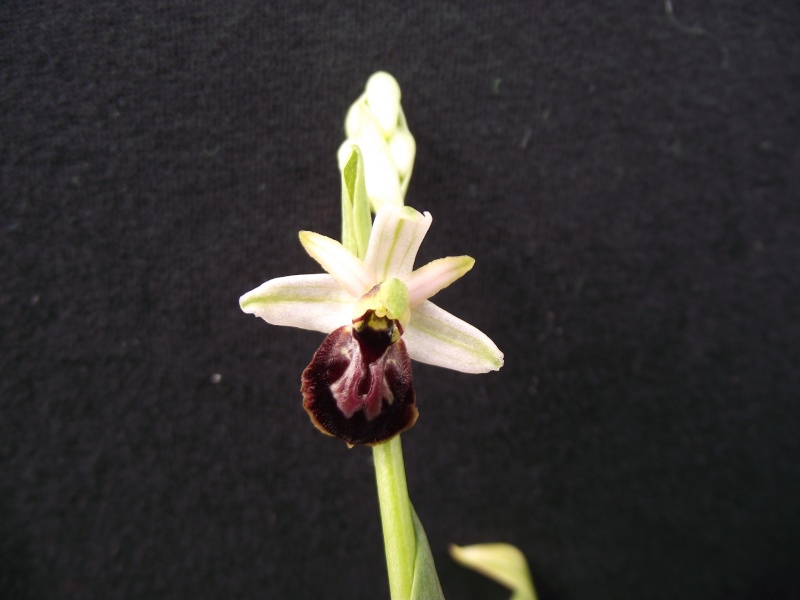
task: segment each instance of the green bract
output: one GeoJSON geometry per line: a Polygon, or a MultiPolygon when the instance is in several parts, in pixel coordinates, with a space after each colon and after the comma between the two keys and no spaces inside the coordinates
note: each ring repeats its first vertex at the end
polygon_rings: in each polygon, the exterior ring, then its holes
{"type": "Polygon", "coordinates": [[[341,169],[342,183],[342,238],[343,244],[352,254],[363,258],[366,252],[371,230],[372,220],[365,184],[364,163],[360,149],[355,145],[349,145],[350,157],[341,169]]]}

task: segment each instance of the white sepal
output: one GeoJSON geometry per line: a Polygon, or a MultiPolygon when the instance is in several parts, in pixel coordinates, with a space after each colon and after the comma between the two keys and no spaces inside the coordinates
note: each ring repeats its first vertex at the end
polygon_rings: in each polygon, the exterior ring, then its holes
{"type": "Polygon", "coordinates": [[[489,337],[473,326],[438,307],[428,300],[412,309],[410,323],[403,336],[410,357],[420,362],[468,373],[482,373],[500,369],[503,364],[503,354],[489,337]]]}
{"type": "Polygon", "coordinates": [[[350,323],[353,299],[330,274],[313,274],[282,277],[270,280],[240,297],[240,306],[245,313],[253,314],[274,325],[288,326],[328,333],[339,327],[350,323]]]}

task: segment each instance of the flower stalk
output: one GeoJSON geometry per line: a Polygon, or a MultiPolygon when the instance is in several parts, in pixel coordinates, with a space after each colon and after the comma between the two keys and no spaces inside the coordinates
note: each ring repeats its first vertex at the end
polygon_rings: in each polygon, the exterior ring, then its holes
{"type": "Polygon", "coordinates": [[[400,434],[387,442],[373,446],[373,454],[388,573],[390,591],[392,600],[404,600],[410,598],[413,583],[417,541],[413,523],[411,503],[408,494],[400,434]]]}

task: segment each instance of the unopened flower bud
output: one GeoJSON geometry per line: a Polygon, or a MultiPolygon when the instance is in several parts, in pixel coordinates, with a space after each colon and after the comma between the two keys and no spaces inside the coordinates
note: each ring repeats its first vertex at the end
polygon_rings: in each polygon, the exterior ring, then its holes
{"type": "MultiPolygon", "coordinates": [[[[364,160],[366,188],[372,210],[376,212],[384,204],[402,206],[413,168],[416,145],[413,137],[408,129],[400,102],[401,92],[396,80],[389,73],[377,72],[368,79],[365,91],[349,109],[345,121],[345,131],[348,138],[342,148],[357,145],[361,150],[364,160]]],[[[348,151],[340,148],[339,164],[341,169],[348,159],[343,157],[348,151]]]]}
{"type": "Polygon", "coordinates": [[[383,136],[388,139],[394,132],[397,127],[400,108],[401,91],[397,82],[390,74],[383,72],[377,72],[371,76],[366,85],[366,102],[376,119],[382,130],[383,136]]]}

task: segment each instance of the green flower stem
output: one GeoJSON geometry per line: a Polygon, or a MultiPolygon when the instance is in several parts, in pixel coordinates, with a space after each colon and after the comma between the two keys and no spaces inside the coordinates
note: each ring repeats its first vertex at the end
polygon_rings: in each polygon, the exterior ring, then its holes
{"type": "Polygon", "coordinates": [[[392,600],[406,600],[411,597],[416,551],[416,538],[412,515],[412,508],[408,494],[400,436],[398,435],[388,441],[373,447],[373,453],[375,468],[391,596],[392,600]]]}

